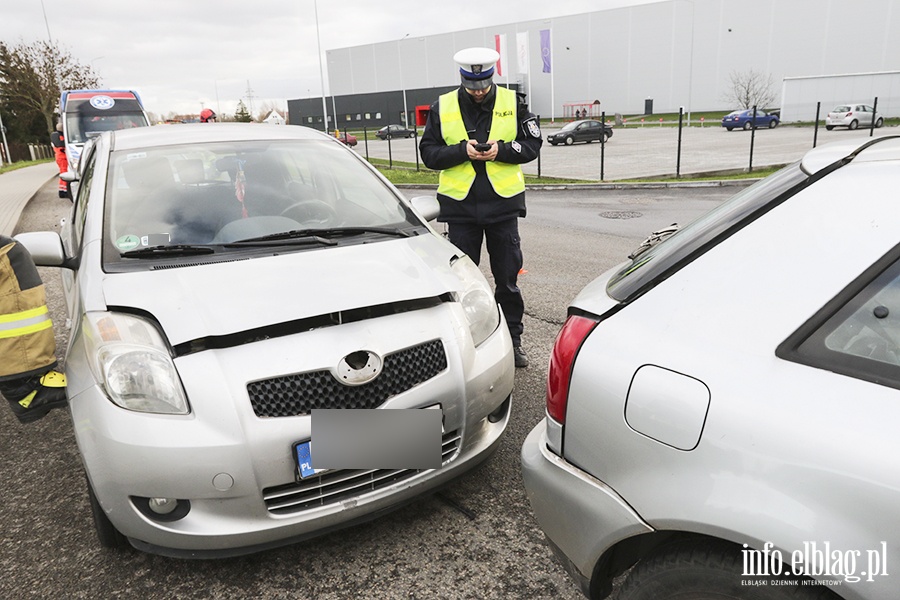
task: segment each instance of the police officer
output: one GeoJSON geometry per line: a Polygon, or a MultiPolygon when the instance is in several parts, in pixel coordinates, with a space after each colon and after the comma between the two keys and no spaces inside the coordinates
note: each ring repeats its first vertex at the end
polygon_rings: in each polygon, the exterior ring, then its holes
{"type": "Polygon", "coordinates": [[[538,120],[514,91],[493,85],[494,66],[501,56],[494,50],[485,48],[469,48],[455,53],[454,60],[460,69],[461,87],[441,96],[431,107],[420,143],[421,158],[427,167],[441,171],[437,196],[440,206],[438,221],[448,223],[449,240],[479,264],[483,239],[486,243],[495,284],[495,298],[502,308],[513,342],[516,368],[528,367],[528,357],[521,345],[523,326],[524,302],[516,280],[523,263],[517,219],[526,215],[524,177],[519,165],[532,161],[538,156],[542,141],[538,120]]]}
{"type": "Polygon", "coordinates": [[[28,423],[44,417],[51,409],[67,406],[65,375],[54,370],[56,366],[54,334],[45,297],[44,287],[30,254],[23,246],[11,238],[0,234],[0,392],[9,402],[11,409],[21,423],[28,423]]]}

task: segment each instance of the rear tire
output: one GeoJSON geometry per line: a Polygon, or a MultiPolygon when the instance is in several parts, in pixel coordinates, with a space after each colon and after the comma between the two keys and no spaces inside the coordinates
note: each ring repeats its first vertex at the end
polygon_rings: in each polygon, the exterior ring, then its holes
{"type": "Polygon", "coordinates": [[[830,131],[834,129],[834,126],[828,125],[825,126],[826,130],[830,131]]]}
{"type": "Polygon", "coordinates": [[[95,495],[89,480],[87,480],[88,495],[94,523],[100,545],[106,548],[124,548],[129,546],[127,539],[122,533],[118,531],[108,518],[102,507],[99,503],[95,495]]]}
{"type": "Polygon", "coordinates": [[[857,129],[858,125],[858,121],[856,120],[852,120],[848,126],[848,129],[853,130],[857,129]]]}
{"type": "Polygon", "coordinates": [[[875,128],[881,128],[883,125],[883,119],[881,118],[876,119],[875,128]]]}
{"type": "Polygon", "coordinates": [[[745,130],[746,131],[751,129],[752,128],[752,124],[748,121],[743,126],[743,130],[745,130]]]}
{"type": "Polygon", "coordinates": [[[660,548],[637,564],[628,576],[616,596],[617,600],[832,600],[836,597],[824,586],[802,586],[798,583],[803,579],[792,576],[753,577],[743,575],[743,556],[740,546],[714,540],[688,540],[674,543],[660,548]],[[797,581],[797,584],[780,585],[774,584],[776,580],[780,582],[797,581]],[[741,585],[748,580],[759,581],[760,585],[741,585]]]}

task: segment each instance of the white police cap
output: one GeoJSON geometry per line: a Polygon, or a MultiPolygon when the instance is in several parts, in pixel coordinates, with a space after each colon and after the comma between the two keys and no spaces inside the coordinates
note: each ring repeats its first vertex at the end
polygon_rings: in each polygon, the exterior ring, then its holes
{"type": "Polygon", "coordinates": [[[462,85],[467,88],[476,90],[491,87],[495,64],[500,58],[499,53],[492,49],[475,47],[461,50],[454,55],[453,60],[458,64],[460,72],[462,85]]]}

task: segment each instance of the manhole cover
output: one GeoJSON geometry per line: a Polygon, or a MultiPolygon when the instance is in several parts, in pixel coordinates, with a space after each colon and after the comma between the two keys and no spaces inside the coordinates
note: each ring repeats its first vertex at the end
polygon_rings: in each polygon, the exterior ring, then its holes
{"type": "Polygon", "coordinates": [[[642,213],[634,211],[606,211],[608,212],[599,213],[601,217],[609,219],[630,219],[642,217],[642,213]]]}

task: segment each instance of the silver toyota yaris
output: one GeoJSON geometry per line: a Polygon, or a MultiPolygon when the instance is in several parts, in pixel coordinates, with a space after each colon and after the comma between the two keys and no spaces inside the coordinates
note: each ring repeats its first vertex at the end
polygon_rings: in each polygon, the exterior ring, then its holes
{"type": "Polygon", "coordinates": [[[435,198],[407,200],[356,153],[324,134],[300,127],[210,124],[153,127],[105,133],[90,143],[80,166],[72,215],[61,231],[18,235],[40,266],[62,266],[64,292],[72,326],[66,361],[70,409],[100,540],[106,546],[129,544],[147,552],[186,557],[226,556],[261,550],[365,520],[434,489],[482,462],[497,446],[508,422],[514,371],[510,337],[487,281],[472,262],[426,223],[438,213],[435,198]],[[370,427],[354,422],[314,444],[317,410],[396,414],[396,421],[370,418],[370,427]],[[363,440],[377,449],[400,447],[401,457],[379,463],[380,452],[323,465],[316,452],[327,440],[336,453],[363,440]],[[425,434],[403,428],[418,408],[439,415],[425,434]],[[407,438],[435,450],[433,462],[401,455],[407,438]]]}

